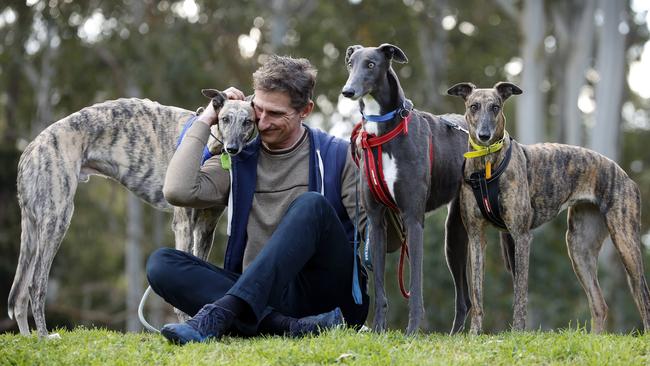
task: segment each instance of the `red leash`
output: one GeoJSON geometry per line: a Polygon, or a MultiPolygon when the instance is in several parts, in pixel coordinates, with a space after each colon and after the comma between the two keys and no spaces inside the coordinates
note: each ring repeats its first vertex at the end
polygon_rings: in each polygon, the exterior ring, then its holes
{"type": "MultiPolygon", "coordinates": [[[[352,151],[352,156],[358,168],[359,164],[359,156],[357,155],[356,142],[359,135],[364,159],[364,172],[371,192],[376,201],[384,205],[390,209],[390,214],[394,216],[399,227],[401,237],[404,238],[402,242],[399,262],[398,275],[399,286],[403,297],[410,298],[410,291],[406,290],[403,279],[403,274],[404,258],[409,256],[409,251],[404,228],[399,209],[386,184],[383,173],[382,160],[382,145],[390,141],[394,138],[402,133],[408,135],[408,124],[412,115],[409,113],[396,127],[384,135],[376,136],[367,132],[362,130],[362,121],[357,124],[353,129],[351,137],[352,151]]],[[[430,166],[431,170],[433,166],[433,148],[432,137],[430,137],[429,150],[430,166]]]]}

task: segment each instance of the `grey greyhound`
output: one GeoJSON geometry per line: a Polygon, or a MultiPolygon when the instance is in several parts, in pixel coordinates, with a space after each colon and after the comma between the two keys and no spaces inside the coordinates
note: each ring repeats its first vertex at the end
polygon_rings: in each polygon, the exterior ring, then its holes
{"type": "MultiPolygon", "coordinates": [[[[383,44],[378,47],[349,46],[345,59],[350,76],[342,90],[343,96],[359,101],[363,113],[385,115],[391,111],[399,110],[394,116],[382,124],[363,120],[364,132],[377,136],[385,135],[397,127],[407,115],[410,119],[406,132],[383,144],[381,157],[386,184],[403,220],[410,253],[410,286],[408,334],[417,332],[424,314],[422,291],[423,225],[425,213],[447,203],[449,210],[446,225],[445,245],[447,262],[454,279],[456,292],[456,311],[451,333],[461,332],[470,305],[468,294],[466,273],[467,237],[460,218],[459,191],[461,182],[464,145],[468,136],[463,131],[466,125],[462,115],[448,115],[438,116],[406,107],[408,103],[397,77],[391,65],[391,61],[406,63],[408,59],[402,50],[392,44],[383,44]],[[434,157],[431,162],[430,151],[434,157]]],[[[385,257],[387,249],[386,220],[387,207],[376,201],[371,192],[366,178],[363,174],[363,202],[368,218],[375,291],[375,309],[373,329],[378,332],[386,329],[386,314],[388,306],[384,288],[385,257]]]]}
{"type": "MultiPolygon", "coordinates": [[[[224,207],[205,209],[174,208],[165,201],[161,190],[168,163],[175,149],[176,143],[186,121],[195,114],[191,111],[146,100],[132,98],[103,102],[80,110],[52,124],[42,132],[27,146],[19,161],[17,185],[19,203],[21,210],[21,246],[15,278],[8,299],[9,318],[15,318],[22,335],[29,335],[28,310],[30,304],[39,337],[48,337],[45,316],[45,298],[51,265],[70,223],[74,208],[74,196],[79,182],[87,182],[91,174],[114,179],[156,209],[173,212],[172,228],[174,232],[176,248],[190,252],[204,259],[208,256],[216,223],[224,207]]],[[[212,138],[209,143],[211,149],[217,149],[217,142],[212,138]]],[[[209,91],[207,95],[223,102],[224,97],[218,98],[209,91]]],[[[59,337],[54,333],[51,338],[59,337]]]]}
{"type": "MultiPolygon", "coordinates": [[[[460,83],[449,89],[448,94],[463,97],[466,108],[465,117],[469,126],[469,140],[473,157],[466,160],[464,175],[471,182],[477,177],[497,182],[498,199],[489,202],[493,212],[499,212],[505,228],[512,236],[514,248],[510,262],[514,280],[514,303],[513,330],[525,330],[530,245],[532,238],[531,230],[550,220],[568,206],[567,248],[574,270],[588,297],[592,318],[591,331],[597,333],[604,332],[607,307],[597,279],[597,259],[604,240],[610,234],[627,273],[628,282],[646,332],[650,327],[650,295],[644,273],[640,239],[640,195],[638,187],[615,162],[593,151],[581,147],[550,143],[522,145],[507,137],[503,104],[509,96],[523,93],[516,85],[501,81],[492,88],[478,89],[471,83],[460,83]]],[[[463,221],[468,231],[472,289],[471,332],[476,334],[482,330],[483,307],[482,303],[485,241],[484,230],[488,222],[482,214],[471,185],[465,184],[461,190],[461,206],[463,221]]]]}

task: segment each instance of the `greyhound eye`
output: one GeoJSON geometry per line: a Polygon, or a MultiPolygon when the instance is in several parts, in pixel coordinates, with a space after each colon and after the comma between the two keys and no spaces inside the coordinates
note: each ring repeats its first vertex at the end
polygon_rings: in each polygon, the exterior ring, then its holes
{"type": "Polygon", "coordinates": [[[371,69],[375,67],[375,63],[373,62],[369,62],[367,65],[368,68],[371,69]]]}
{"type": "Polygon", "coordinates": [[[492,110],[494,113],[498,113],[500,109],[500,106],[496,105],[493,105],[492,108],[492,110]]]}
{"type": "Polygon", "coordinates": [[[473,112],[477,112],[479,110],[480,106],[480,105],[475,103],[470,106],[470,110],[473,112]]]}
{"type": "Polygon", "coordinates": [[[230,123],[230,118],[228,117],[223,117],[221,121],[221,123],[227,124],[230,123]]]}
{"type": "Polygon", "coordinates": [[[245,119],[244,121],[244,125],[249,125],[253,122],[252,119],[245,119]]]}

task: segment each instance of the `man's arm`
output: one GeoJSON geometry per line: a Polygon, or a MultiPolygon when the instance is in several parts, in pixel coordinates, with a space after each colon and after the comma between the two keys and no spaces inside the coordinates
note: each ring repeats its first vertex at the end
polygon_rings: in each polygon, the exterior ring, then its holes
{"type": "Polygon", "coordinates": [[[181,143],[172,158],[168,167],[163,188],[164,197],[171,205],[198,208],[204,208],[219,205],[226,205],[230,187],[229,172],[221,168],[219,156],[214,156],[207,160],[201,167],[201,157],[209,136],[210,124],[216,115],[210,104],[188,130],[181,143]]]}

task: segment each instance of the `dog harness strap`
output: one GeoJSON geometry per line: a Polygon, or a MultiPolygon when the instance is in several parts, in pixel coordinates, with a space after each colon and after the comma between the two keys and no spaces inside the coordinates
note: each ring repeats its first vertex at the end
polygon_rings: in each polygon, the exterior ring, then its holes
{"type": "MultiPolygon", "coordinates": [[[[398,279],[401,294],[406,298],[410,298],[410,292],[406,290],[403,279],[403,269],[405,258],[409,256],[408,248],[404,226],[400,214],[399,209],[393,197],[390,193],[383,174],[382,155],[383,150],[382,145],[390,141],[394,138],[401,134],[408,134],[408,124],[411,118],[410,108],[401,110],[399,115],[404,117],[399,124],[386,134],[379,136],[372,135],[362,130],[363,121],[359,122],[353,129],[351,136],[351,153],[354,161],[359,167],[359,158],[356,143],[359,138],[363,153],[364,161],[364,172],[371,193],[374,199],[390,209],[388,213],[389,217],[394,223],[403,239],[402,242],[399,262],[398,279]]],[[[430,137],[428,152],[429,156],[430,168],[433,169],[433,160],[434,156],[433,143],[432,137],[430,137]]]]}
{"type": "Polygon", "coordinates": [[[404,284],[403,275],[403,269],[405,258],[410,258],[408,246],[405,240],[401,247],[400,257],[399,261],[398,270],[398,280],[401,294],[405,298],[410,298],[410,291],[407,291],[404,284]]]}
{"type": "Polygon", "coordinates": [[[471,187],[478,205],[484,218],[501,230],[507,231],[507,227],[504,222],[501,216],[499,201],[499,178],[507,167],[511,158],[512,146],[511,143],[506,152],[504,159],[493,173],[491,178],[486,178],[485,171],[478,171],[471,174],[469,179],[464,179],[471,187]]]}

